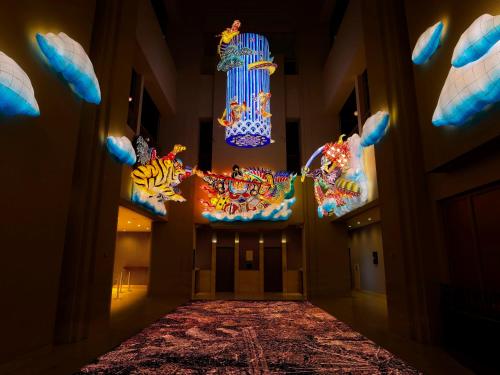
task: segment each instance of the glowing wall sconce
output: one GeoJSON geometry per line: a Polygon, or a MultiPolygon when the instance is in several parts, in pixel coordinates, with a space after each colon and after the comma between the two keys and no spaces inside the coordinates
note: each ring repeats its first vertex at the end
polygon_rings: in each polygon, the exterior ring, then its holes
{"type": "Polygon", "coordinates": [[[36,33],[36,39],[42,52],[47,59],[50,66],[66,80],[73,91],[84,100],[90,103],[99,104],[101,99],[100,87],[91,62],[83,47],[77,42],[61,31],[59,34],[49,33],[46,34],[36,33]]]}
{"type": "Polygon", "coordinates": [[[378,111],[377,113],[371,116],[366,120],[362,130],[361,142],[361,146],[366,147],[373,145],[377,143],[383,138],[387,131],[390,121],[390,117],[388,113],[383,111],[378,111]]]}
{"type": "Polygon", "coordinates": [[[418,39],[414,48],[412,55],[412,59],[413,63],[419,65],[423,64],[429,60],[433,55],[436,51],[440,44],[440,40],[443,28],[443,23],[444,22],[440,21],[435,24],[427,29],[418,39]]]}
{"type": "Polygon", "coordinates": [[[0,113],[9,116],[18,115],[39,116],[40,112],[39,107],[34,95],[34,90],[28,76],[16,62],[4,53],[0,51],[0,113]]]}
{"type": "Polygon", "coordinates": [[[483,15],[473,22],[461,36],[455,48],[451,67],[440,94],[438,102],[431,121],[435,126],[450,125],[461,125],[465,123],[474,115],[484,110],[487,106],[500,101],[500,16],[483,15]]]}

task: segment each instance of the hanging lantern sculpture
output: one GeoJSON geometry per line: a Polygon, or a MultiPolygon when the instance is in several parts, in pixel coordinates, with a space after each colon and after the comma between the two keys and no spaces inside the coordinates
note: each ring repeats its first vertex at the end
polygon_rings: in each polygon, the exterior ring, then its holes
{"type": "Polygon", "coordinates": [[[133,202],[143,206],[150,211],[157,215],[166,216],[165,201],[186,202],[178,186],[186,179],[196,172],[196,167],[192,168],[188,166],[184,166],[183,162],[177,157],[177,154],[187,149],[185,146],[177,145],[165,156],[159,157],[155,148],[149,146],[148,141],[141,136],[137,136],[133,143],[125,136],[120,137],[108,136],[106,143],[108,151],[118,162],[128,165],[133,168],[131,175],[134,188],[131,199],[133,202]]]}
{"type": "Polygon", "coordinates": [[[221,59],[217,67],[219,71],[227,72],[226,104],[222,116],[217,120],[225,129],[226,133],[225,137],[228,144],[236,147],[249,148],[260,147],[269,144],[271,140],[270,83],[270,75],[274,73],[277,66],[270,55],[269,44],[264,36],[251,33],[239,34],[240,21],[236,20],[231,27],[225,30],[221,35],[218,51],[221,59]]]}
{"type": "Polygon", "coordinates": [[[248,222],[257,220],[276,221],[288,220],[292,213],[291,206],[295,203],[294,186],[296,175],[285,171],[275,172],[269,169],[257,168],[244,168],[234,165],[232,175],[198,171],[197,175],[202,178],[205,183],[203,189],[207,194],[207,199],[200,200],[204,208],[202,216],[213,222],[223,221],[227,222],[240,221],[248,222]]]}
{"type": "Polygon", "coordinates": [[[320,218],[333,215],[340,216],[364,204],[367,199],[367,183],[364,171],[362,157],[362,147],[360,143],[360,138],[357,134],[353,134],[347,141],[343,140],[344,135],[340,136],[338,141],[325,144],[316,150],[302,169],[302,181],[307,177],[313,178],[314,184],[314,192],[318,207],[318,215],[320,218]],[[309,168],[314,159],[321,154],[321,167],[311,171],[309,168]]]}

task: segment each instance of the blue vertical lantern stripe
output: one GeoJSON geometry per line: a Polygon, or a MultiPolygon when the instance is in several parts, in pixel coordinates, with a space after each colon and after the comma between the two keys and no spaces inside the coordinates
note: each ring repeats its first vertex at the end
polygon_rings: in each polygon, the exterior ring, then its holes
{"type": "MultiPolygon", "coordinates": [[[[268,69],[260,69],[248,70],[248,64],[263,60],[268,62],[270,58],[269,43],[264,36],[252,33],[245,33],[234,37],[230,44],[236,45],[240,49],[245,47],[250,49],[255,52],[253,54],[241,56],[244,62],[242,66],[231,69],[227,72],[226,110],[229,115],[231,111],[230,104],[234,99],[241,105],[244,101],[249,109],[242,114],[240,120],[233,125],[226,128],[226,142],[233,146],[247,148],[260,147],[269,144],[271,139],[271,118],[263,118],[259,112],[258,95],[261,90],[266,93],[270,92],[270,74],[268,69]]],[[[270,112],[270,102],[269,100],[267,111],[270,112]]]]}

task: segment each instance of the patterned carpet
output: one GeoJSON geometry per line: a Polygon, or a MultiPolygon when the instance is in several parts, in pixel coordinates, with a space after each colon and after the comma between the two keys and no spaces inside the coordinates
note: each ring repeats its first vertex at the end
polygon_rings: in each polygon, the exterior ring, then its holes
{"type": "Polygon", "coordinates": [[[420,374],[415,369],[322,310],[306,302],[201,301],[181,306],[135,336],[122,343],[117,349],[102,356],[94,363],[82,368],[78,374],[354,374],[420,374]]]}

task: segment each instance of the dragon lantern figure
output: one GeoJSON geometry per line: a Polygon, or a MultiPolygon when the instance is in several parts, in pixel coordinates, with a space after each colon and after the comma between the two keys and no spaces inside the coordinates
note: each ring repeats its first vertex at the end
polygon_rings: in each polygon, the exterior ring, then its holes
{"type": "Polygon", "coordinates": [[[344,135],[340,136],[338,142],[327,143],[316,150],[302,169],[302,175],[301,179],[303,182],[306,176],[312,178],[314,182],[314,191],[318,206],[318,213],[319,217],[334,215],[340,216],[345,213],[365,203],[367,199],[367,194],[366,179],[363,168],[362,153],[359,136],[355,134],[343,142],[344,135]],[[308,169],[313,160],[321,154],[321,167],[312,171],[308,169]]]}
{"type": "Polygon", "coordinates": [[[294,181],[296,176],[287,172],[275,172],[267,169],[249,168],[241,168],[235,165],[231,176],[199,171],[196,173],[207,183],[203,188],[208,194],[208,200],[202,200],[205,210],[203,216],[212,221],[226,221],[277,220],[286,220],[291,214],[290,206],[295,202],[294,193],[294,181]]]}
{"type": "Polygon", "coordinates": [[[220,34],[216,36],[221,37],[218,47],[218,54],[221,55],[223,54],[227,46],[231,41],[233,38],[239,34],[239,29],[241,26],[241,22],[238,20],[234,20],[232,24],[231,28],[227,28],[220,34]]]}
{"type": "Polygon", "coordinates": [[[226,28],[222,33],[216,36],[221,38],[217,49],[220,59],[220,61],[217,66],[217,70],[220,71],[226,72],[232,69],[244,65],[243,56],[255,54],[255,51],[246,47],[241,47],[235,43],[231,43],[236,36],[239,35],[239,29],[242,23],[238,20],[235,20],[230,28],[226,28]]]}

